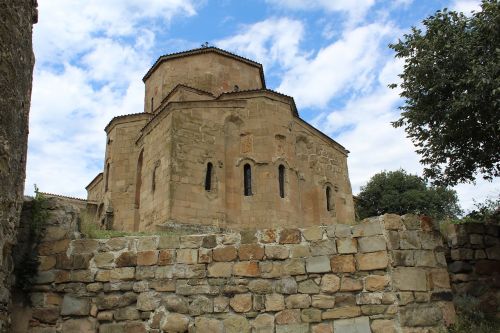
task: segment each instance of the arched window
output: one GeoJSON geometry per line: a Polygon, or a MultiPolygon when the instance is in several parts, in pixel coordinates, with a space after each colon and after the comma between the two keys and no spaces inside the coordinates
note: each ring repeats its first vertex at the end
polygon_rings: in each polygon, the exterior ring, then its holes
{"type": "Polygon", "coordinates": [[[332,211],[333,209],[331,199],[331,188],[332,187],[328,186],[326,188],[326,203],[327,211],[332,211]]]}
{"type": "Polygon", "coordinates": [[[105,191],[108,191],[109,187],[110,170],[110,163],[107,163],[106,168],[105,185],[105,191]]]}
{"type": "Polygon", "coordinates": [[[208,162],[207,165],[205,179],[205,191],[211,191],[212,187],[212,180],[213,164],[210,162],[208,162]]]}
{"type": "Polygon", "coordinates": [[[251,167],[249,164],[245,164],[244,167],[244,195],[247,196],[251,196],[252,194],[252,190],[251,171],[251,167]]]}
{"type": "Polygon", "coordinates": [[[284,198],[285,196],[285,183],[284,185],[285,179],[285,168],[283,165],[279,165],[278,170],[279,189],[279,193],[281,198],[284,198]]]}

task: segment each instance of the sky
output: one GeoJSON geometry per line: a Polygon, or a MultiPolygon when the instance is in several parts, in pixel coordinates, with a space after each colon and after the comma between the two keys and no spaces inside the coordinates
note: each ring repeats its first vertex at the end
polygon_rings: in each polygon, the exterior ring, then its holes
{"type": "MultiPolygon", "coordinates": [[[[300,116],[350,150],[348,161],[349,173],[354,195],[375,174],[384,170],[390,171],[402,168],[411,173],[421,175],[422,167],[412,142],[406,138],[404,130],[392,128],[390,122],[399,118],[401,101],[398,89],[389,89],[387,85],[398,81],[398,74],[402,72],[403,62],[395,58],[388,44],[396,41],[413,26],[420,26],[424,18],[445,7],[467,13],[480,8],[478,0],[218,0],[39,0],[39,21],[34,27],[33,41],[36,60],[33,83],[26,186],[26,193],[32,193],[35,184],[44,192],[86,198],[85,186],[103,169],[105,142],[104,126],[115,116],[143,111],[144,89],[142,78],[159,56],[199,47],[206,42],[263,64],[267,87],[294,97],[300,116]]],[[[500,193],[500,185],[497,178],[493,183],[479,180],[475,184],[463,184],[456,187],[462,207],[466,210],[473,208],[473,200],[480,201],[500,193]]]]}

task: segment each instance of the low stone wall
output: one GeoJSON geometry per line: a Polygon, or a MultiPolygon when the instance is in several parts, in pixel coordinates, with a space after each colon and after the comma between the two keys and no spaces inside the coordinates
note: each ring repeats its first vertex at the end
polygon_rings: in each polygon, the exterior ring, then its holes
{"type": "Polygon", "coordinates": [[[448,244],[450,249],[448,256],[448,268],[451,280],[454,295],[467,295],[477,298],[479,302],[479,307],[483,312],[495,314],[500,317],[500,227],[497,225],[487,225],[475,223],[470,224],[452,225],[448,225],[447,236],[448,244]]]}
{"type": "Polygon", "coordinates": [[[231,233],[182,236],[152,236],[113,238],[108,240],[80,239],[70,240],[63,237],[42,243],[39,247],[41,263],[31,297],[33,307],[29,318],[25,317],[16,324],[18,330],[38,333],[67,332],[200,332],[250,333],[339,332],[343,333],[434,332],[453,320],[454,312],[442,241],[438,233],[414,216],[386,215],[366,220],[356,226],[336,225],[303,229],[272,229],[231,233]]]}

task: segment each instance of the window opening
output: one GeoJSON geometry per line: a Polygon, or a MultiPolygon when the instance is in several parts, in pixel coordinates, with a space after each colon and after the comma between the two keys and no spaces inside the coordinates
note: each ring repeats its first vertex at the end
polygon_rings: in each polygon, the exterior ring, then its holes
{"type": "Polygon", "coordinates": [[[247,196],[251,196],[252,194],[251,174],[251,167],[249,164],[245,164],[244,167],[244,195],[247,196]]]}
{"type": "Polygon", "coordinates": [[[105,187],[105,191],[107,192],[109,188],[109,184],[110,170],[110,165],[108,162],[106,166],[106,170],[105,187]]]}
{"type": "Polygon", "coordinates": [[[142,173],[143,155],[143,151],[141,151],[138,160],[136,172],[136,183],[135,204],[135,208],[140,208],[140,200],[142,180],[142,173]]]}
{"type": "Polygon", "coordinates": [[[279,187],[279,193],[281,198],[284,198],[285,196],[285,189],[284,185],[285,179],[285,168],[283,165],[279,165],[278,171],[279,187]]]}
{"type": "Polygon", "coordinates": [[[153,103],[154,99],[152,96],[151,101],[151,113],[153,113],[153,103]]]}
{"type": "Polygon", "coordinates": [[[212,187],[212,176],[213,164],[210,162],[207,163],[207,164],[205,180],[205,191],[211,191],[212,187]]]}
{"type": "Polygon", "coordinates": [[[331,211],[332,210],[331,201],[331,190],[330,186],[327,186],[326,189],[326,199],[327,211],[331,211]]]}

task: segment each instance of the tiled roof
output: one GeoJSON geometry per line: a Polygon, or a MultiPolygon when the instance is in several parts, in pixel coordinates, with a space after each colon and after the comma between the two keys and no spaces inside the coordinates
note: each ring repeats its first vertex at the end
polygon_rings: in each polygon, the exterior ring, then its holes
{"type": "Polygon", "coordinates": [[[45,192],[39,192],[40,194],[52,197],[64,198],[69,199],[83,201],[87,201],[86,199],[78,198],[69,196],[59,195],[61,194],[56,194],[45,192]]]}
{"type": "Polygon", "coordinates": [[[148,115],[148,113],[142,112],[139,113],[127,114],[113,117],[107,125],[106,125],[104,130],[106,131],[109,126],[110,126],[112,122],[118,119],[134,116],[144,115],[148,115]]]}
{"type": "Polygon", "coordinates": [[[263,85],[265,88],[265,80],[264,75],[263,68],[262,64],[219,48],[211,46],[212,47],[204,47],[185,51],[163,55],[159,57],[156,61],[148,71],[143,78],[144,82],[152,73],[161,62],[172,59],[194,55],[212,52],[238,60],[259,68],[263,85]]]}

